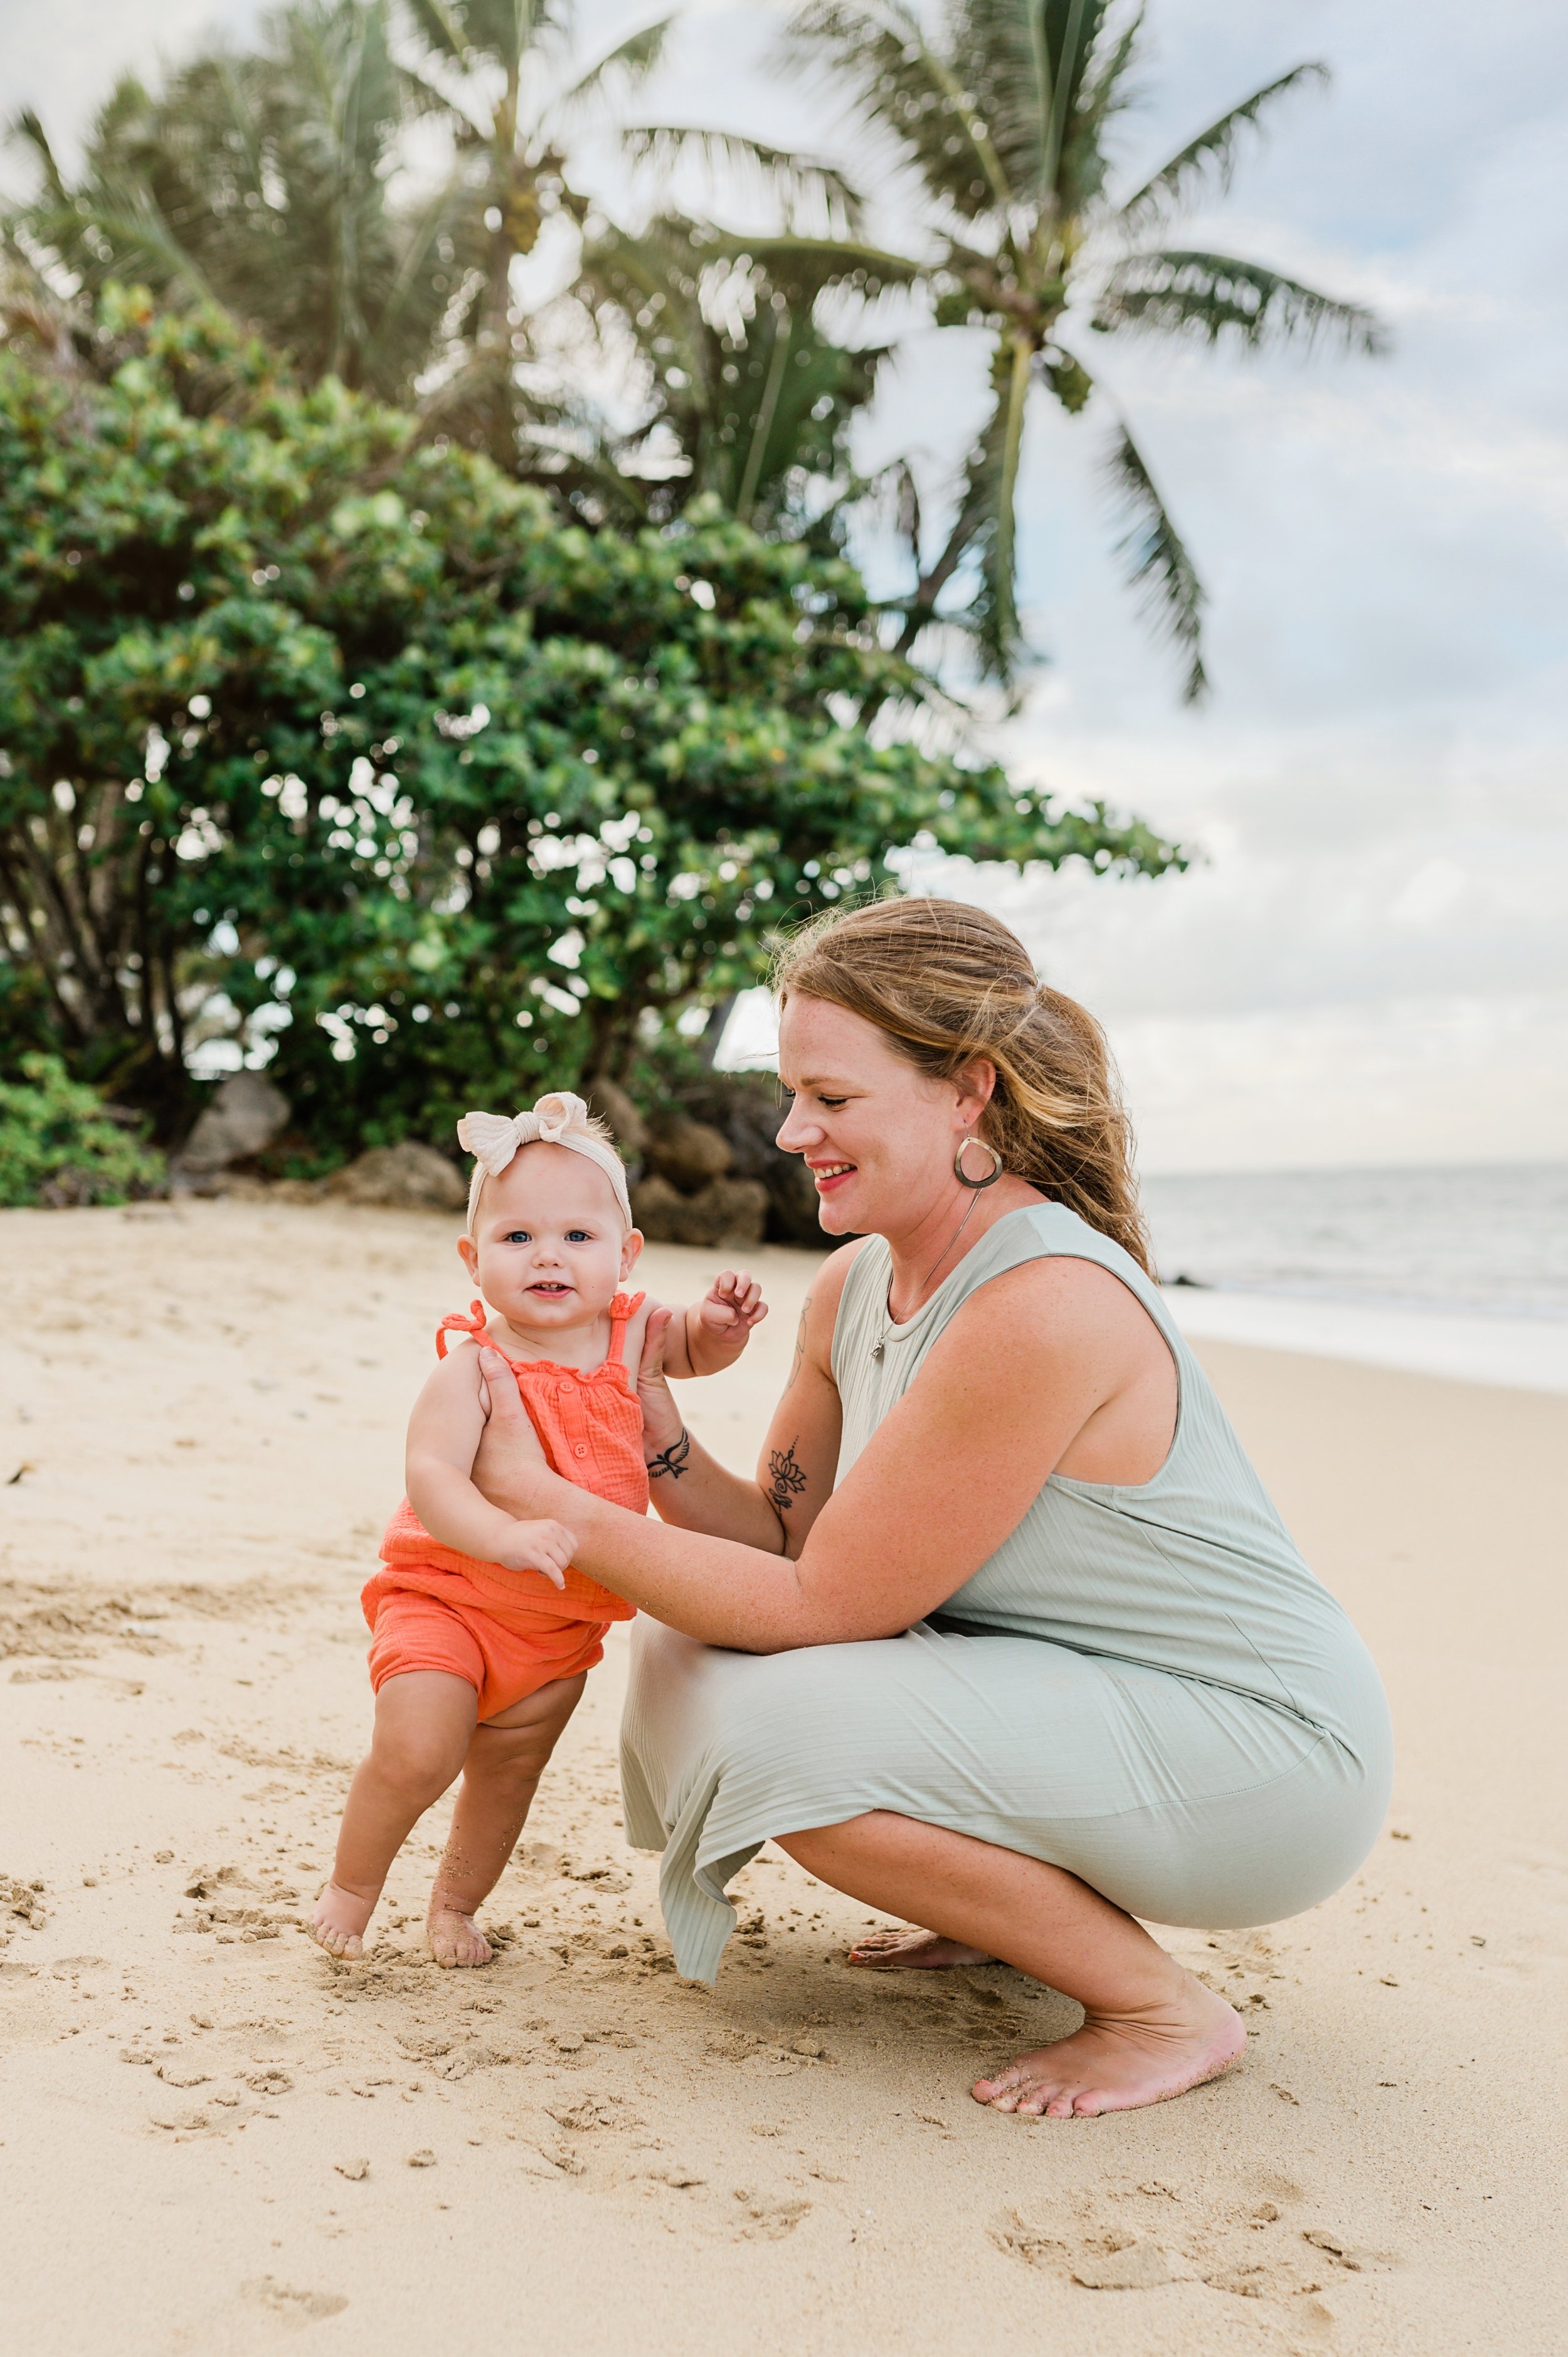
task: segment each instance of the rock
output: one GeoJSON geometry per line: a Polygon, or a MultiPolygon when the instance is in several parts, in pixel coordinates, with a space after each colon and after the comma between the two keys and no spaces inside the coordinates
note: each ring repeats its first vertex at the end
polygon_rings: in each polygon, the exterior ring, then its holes
{"type": "Polygon", "coordinates": [[[262,1153],[285,1129],[290,1115],[290,1104],[284,1093],[259,1073],[240,1071],[220,1083],[199,1117],[177,1160],[177,1169],[195,1175],[218,1171],[262,1153]]]}
{"type": "Polygon", "coordinates": [[[325,1190],[329,1199],[360,1207],[457,1211],[466,1206],[468,1192],[462,1178],[450,1161],[435,1148],[413,1139],[405,1139],[394,1146],[371,1149],[328,1178],[325,1190]]]}
{"type": "Polygon", "coordinates": [[[709,1125],[678,1114],[661,1119],[652,1129],[648,1140],[647,1156],[650,1169],[685,1196],[695,1196],[712,1181],[723,1178],[732,1168],[733,1154],[725,1134],[709,1125]]]}
{"type": "Polygon", "coordinates": [[[662,1176],[656,1173],[642,1180],[630,1195],[634,1220],[649,1242],[746,1249],[763,1242],[769,1201],[765,1186],[756,1180],[715,1176],[697,1193],[683,1196],[662,1176]]]}
{"type": "Polygon", "coordinates": [[[92,1205],[96,1199],[94,1178],[91,1171],[72,1165],[65,1165],[57,1169],[39,1188],[38,1200],[41,1206],[51,1209],[80,1208],[92,1205]]]}
{"type": "Polygon", "coordinates": [[[327,1190],[327,1181],[285,1178],[274,1182],[268,1190],[268,1200],[274,1204],[312,1204],[321,1200],[327,1190]]]}
{"type": "Polygon", "coordinates": [[[635,1161],[645,1154],[649,1141],[648,1125],[627,1092],[617,1083],[606,1078],[598,1078],[585,1084],[585,1097],[591,1112],[607,1123],[623,1159],[635,1161]]]}
{"type": "Polygon", "coordinates": [[[711,1081],[683,1093],[685,1106],[697,1119],[721,1132],[730,1147],[735,1176],[761,1181],[769,1200],[766,1240],[822,1249],[826,1242],[820,1225],[818,1196],[810,1173],[800,1157],[781,1151],[774,1141],[786,1114],[772,1081],[715,1074],[711,1081]]]}

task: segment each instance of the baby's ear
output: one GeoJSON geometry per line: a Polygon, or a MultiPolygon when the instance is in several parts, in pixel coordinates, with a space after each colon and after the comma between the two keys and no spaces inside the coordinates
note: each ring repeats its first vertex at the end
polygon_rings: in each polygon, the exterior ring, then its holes
{"type": "Polygon", "coordinates": [[[620,1269],[622,1278],[628,1276],[644,1247],[645,1239],[641,1232],[633,1227],[628,1232],[623,1244],[620,1269]]]}

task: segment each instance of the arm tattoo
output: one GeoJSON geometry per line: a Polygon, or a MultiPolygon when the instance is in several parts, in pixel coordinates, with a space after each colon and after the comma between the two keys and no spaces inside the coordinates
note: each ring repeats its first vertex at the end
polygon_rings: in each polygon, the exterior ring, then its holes
{"type": "Polygon", "coordinates": [[[769,1501],[779,1514],[786,1513],[807,1487],[808,1476],[800,1467],[795,1456],[798,1437],[787,1449],[771,1451],[769,1457],[769,1501]]]}
{"type": "Polygon", "coordinates": [[[683,1426],[677,1441],[648,1461],[647,1469],[650,1481],[667,1474],[677,1480],[690,1469],[687,1462],[692,1445],[689,1434],[683,1426]]]}
{"type": "Polygon", "coordinates": [[[803,1361],[807,1326],[811,1306],[811,1297],[810,1293],[805,1299],[798,1326],[793,1356],[787,1389],[792,1385],[800,1372],[803,1361]]]}

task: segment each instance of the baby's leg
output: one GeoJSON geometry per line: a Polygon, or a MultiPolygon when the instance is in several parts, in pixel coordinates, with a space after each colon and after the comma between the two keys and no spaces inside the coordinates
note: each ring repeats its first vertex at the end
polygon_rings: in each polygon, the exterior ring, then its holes
{"type": "Polygon", "coordinates": [[[427,1928],[430,1949],[438,1964],[455,1967],[488,1963],[493,1952],[473,1921],[475,1912],[499,1879],[515,1846],[545,1765],[583,1691],[586,1674],[553,1682],[474,1729],[446,1847],[431,1895],[427,1928]]]}
{"type": "Polygon", "coordinates": [[[467,1679],[445,1672],[420,1670],[387,1677],[378,1691],[372,1747],[353,1779],[339,1835],[332,1878],[318,1900],[309,1929],[319,1944],[339,1957],[352,1960],[362,1954],[362,1936],[393,1859],[420,1815],[448,1789],[462,1766],[476,1726],[477,1690],[467,1679]]]}

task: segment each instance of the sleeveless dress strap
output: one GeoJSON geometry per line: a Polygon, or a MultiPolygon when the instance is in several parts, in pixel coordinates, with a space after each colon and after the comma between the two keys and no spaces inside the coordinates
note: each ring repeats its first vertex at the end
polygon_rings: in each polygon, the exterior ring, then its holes
{"type": "Polygon", "coordinates": [[[613,1329],[604,1364],[619,1365],[622,1361],[627,1327],[630,1319],[641,1307],[647,1297],[644,1291],[634,1296],[617,1294],[608,1309],[613,1329]]]}
{"type": "Polygon", "coordinates": [[[438,1359],[446,1359],[448,1347],[447,1337],[450,1332],[463,1332],[477,1340],[483,1335],[488,1323],[488,1315],[482,1301],[475,1299],[467,1316],[455,1312],[443,1316],[435,1334],[435,1347],[438,1359]]]}

